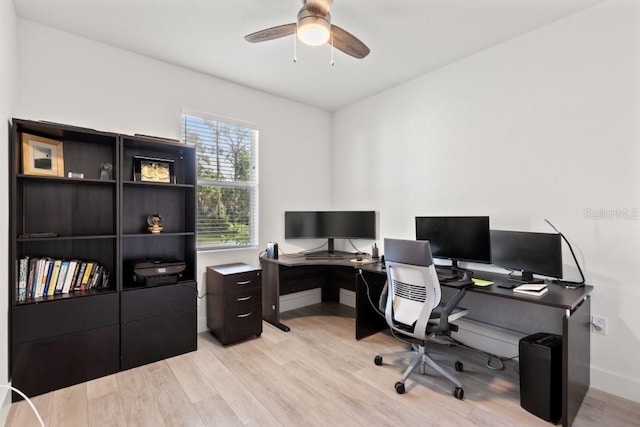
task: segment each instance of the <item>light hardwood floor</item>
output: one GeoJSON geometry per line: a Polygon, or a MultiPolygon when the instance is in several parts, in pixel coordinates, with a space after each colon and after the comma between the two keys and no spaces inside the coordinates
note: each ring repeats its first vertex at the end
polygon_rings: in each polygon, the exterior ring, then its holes
{"type": "MultiPolygon", "coordinates": [[[[461,402],[451,395],[452,385],[437,375],[413,375],[407,383],[407,393],[399,396],[393,388],[401,373],[401,364],[376,366],[372,360],[379,351],[399,351],[405,346],[384,332],[360,341],[354,339],[355,321],[352,310],[338,304],[322,304],[285,313],[283,319],[292,331],[286,334],[265,322],[262,337],[226,347],[221,346],[209,333],[199,334],[197,351],[35,397],[34,401],[47,427],[103,426],[374,426],[418,425],[423,426],[544,426],[551,425],[520,408],[517,375],[514,362],[507,362],[504,371],[492,371],[485,367],[486,358],[478,353],[458,348],[446,348],[446,352],[454,352],[464,363],[465,372],[460,373],[466,396],[461,402]]],[[[591,388],[573,426],[640,426],[640,405],[591,388]]],[[[12,405],[6,426],[14,427],[38,426],[37,421],[25,401],[12,405]]]]}

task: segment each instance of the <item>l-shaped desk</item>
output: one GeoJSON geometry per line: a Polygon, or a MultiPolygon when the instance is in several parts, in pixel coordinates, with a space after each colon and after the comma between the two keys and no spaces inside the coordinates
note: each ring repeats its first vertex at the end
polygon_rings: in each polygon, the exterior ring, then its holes
{"type": "MultiPolygon", "coordinates": [[[[538,332],[554,333],[562,336],[562,426],[571,426],[590,384],[590,295],[593,289],[592,285],[571,290],[551,283],[547,293],[541,296],[532,296],[515,293],[492,284],[486,287],[470,286],[461,304],[470,310],[466,318],[511,330],[526,335],[538,332]]],[[[286,331],[290,329],[280,322],[279,296],[309,289],[322,288],[322,301],[338,301],[340,287],[356,292],[356,339],[360,339],[387,328],[386,322],[369,302],[377,304],[386,279],[386,272],[380,263],[365,259],[364,262],[354,262],[355,256],[336,259],[307,259],[300,255],[285,255],[277,259],[261,258],[263,273],[263,319],[286,331]]],[[[497,283],[509,279],[506,275],[475,270],[475,277],[497,283]]],[[[444,301],[454,290],[447,290],[447,283],[441,283],[444,301]]]]}

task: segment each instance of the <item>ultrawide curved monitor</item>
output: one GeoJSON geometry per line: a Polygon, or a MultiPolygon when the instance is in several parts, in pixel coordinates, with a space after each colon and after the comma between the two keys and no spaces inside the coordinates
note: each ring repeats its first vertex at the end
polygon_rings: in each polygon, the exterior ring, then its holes
{"type": "Polygon", "coordinates": [[[376,239],[376,222],[375,211],[287,211],[285,214],[285,239],[302,238],[311,238],[376,239]]]}

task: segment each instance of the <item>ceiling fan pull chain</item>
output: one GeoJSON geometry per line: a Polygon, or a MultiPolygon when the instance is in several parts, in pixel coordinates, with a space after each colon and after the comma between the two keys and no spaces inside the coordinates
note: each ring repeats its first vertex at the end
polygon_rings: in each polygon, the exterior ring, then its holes
{"type": "Polygon", "coordinates": [[[296,32],[294,35],[293,42],[294,40],[293,47],[293,62],[296,63],[297,63],[297,40],[296,42],[297,36],[297,30],[298,26],[296,22],[296,32]]]}
{"type": "Polygon", "coordinates": [[[331,65],[333,68],[334,64],[334,45],[333,32],[331,32],[331,65]]]}

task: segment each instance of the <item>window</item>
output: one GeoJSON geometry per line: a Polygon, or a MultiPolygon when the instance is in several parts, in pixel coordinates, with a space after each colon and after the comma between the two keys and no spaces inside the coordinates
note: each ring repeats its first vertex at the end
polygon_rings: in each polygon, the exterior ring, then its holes
{"type": "Polygon", "coordinates": [[[258,131],[244,123],[219,120],[215,118],[184,114],[182,118],[182,133],[184,142],[192,144],[196,146],[197,180],[197,246],[199,250],[258,246],[258,131]]]}

